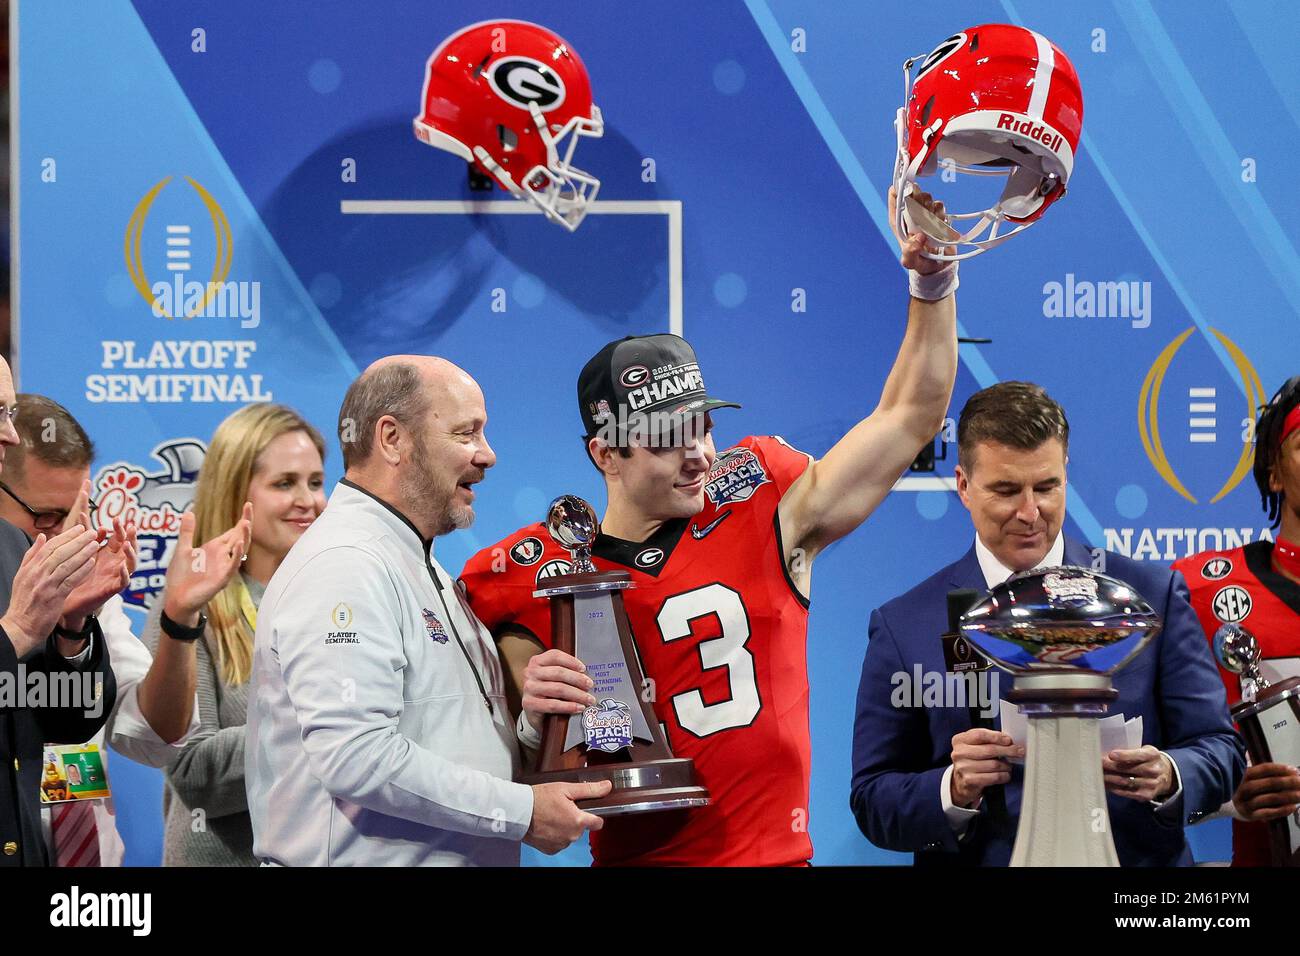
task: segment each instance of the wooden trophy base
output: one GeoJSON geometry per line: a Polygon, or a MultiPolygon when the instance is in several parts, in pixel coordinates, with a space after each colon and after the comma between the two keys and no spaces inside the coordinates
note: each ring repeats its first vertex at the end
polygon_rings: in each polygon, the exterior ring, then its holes
{"type": "Polygon", "coordinates": [[[524,782],[530,785],[561,782],[584,782],[611,781],[613,788],[605,797],[576,801],[579,808],[601,817],[706,806],[709,802],[709,792],[696,782],[693,762],[689,759],[670,758],[633,763],[609,763],[542,772],[524,776],[524,782]]]}

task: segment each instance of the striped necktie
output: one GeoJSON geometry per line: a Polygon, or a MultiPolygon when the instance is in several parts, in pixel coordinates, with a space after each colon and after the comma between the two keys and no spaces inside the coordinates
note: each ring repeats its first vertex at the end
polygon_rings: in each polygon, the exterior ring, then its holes
{"type": "Polygon", "coordinates": [[[58,867],[97,867],[101,865],[97,825],[92,804],[88,802],[74,801],[58,804],[53,808],[52,823],[52,840],[54,852],[54,865],[58,867]]]}

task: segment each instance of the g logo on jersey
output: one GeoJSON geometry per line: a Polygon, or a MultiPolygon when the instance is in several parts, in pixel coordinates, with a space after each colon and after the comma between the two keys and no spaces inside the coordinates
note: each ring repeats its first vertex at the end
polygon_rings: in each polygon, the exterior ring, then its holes
{"type": "Polygon", "coordinates": [[[519,565],[527,567],[536,563],[541,559],[544,549],[541,541],[536,537],[530,536],[518,542],[510,548],[509,555],[519,565]]]}
{"type": "Polygon", "coordinates": [[[664,559],[664,553],[662,549],[656,547],[652,547],[639,552],[634,559],[634,563],[638,566],[644,568],[650,568],[659,564],[664,559]]]}
{"type": "Polygon", "coordinates": [[[1225,578],[1232,572],[1233,566],[1231,561],[1225,558],[1217,557],[1208,561],[1203,567],[1201,571],[1203,578],[1210,580],[1219,580],[1225,578]]]}
{"type": "Polygon", "coordinates": [[[1231,585],[1223,588],[1215,594],[1212,604],[1212,608],[1217,618],[1224,623],[1236,623],[1245,619],[1251,611],[1253,602],[1248,591],[1238,585],[1231,585]]]}
{"type": "Polygon", "coordinates": [[[535,585],[539,585],[543,579],[551,577],[570,573],[572,569],[572,565],[570,561],[563,559],[554,559],[547,562],[540,567],[535,578],[535,585]]]}

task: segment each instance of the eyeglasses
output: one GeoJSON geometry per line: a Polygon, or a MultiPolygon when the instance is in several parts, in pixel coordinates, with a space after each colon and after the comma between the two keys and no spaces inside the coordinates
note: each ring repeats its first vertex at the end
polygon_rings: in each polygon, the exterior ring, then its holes
{"type": "MultiPolygon", "coordinates": [[[[0,489],[15,501],[31,516],[34,528],[39,531],[48,531],[60,527],[70,513],[66,510],[62,509],[43,511],[36,511],[25,502],[4,482],[0,480],[0,489]]],[[[2,422],[5,410],[0,405],[0,422],[2,422]]],[[[92,500],[88,506],[93,510],[96,506],[92,500]]]]}
{"type": "Polygon", "coordinates": [[[6,406],[0,405],[0,429],[7,425],[14,425],[16,429],[16,419],[19,409],[19,405],[15,404],[10,406],[6,406]]]}

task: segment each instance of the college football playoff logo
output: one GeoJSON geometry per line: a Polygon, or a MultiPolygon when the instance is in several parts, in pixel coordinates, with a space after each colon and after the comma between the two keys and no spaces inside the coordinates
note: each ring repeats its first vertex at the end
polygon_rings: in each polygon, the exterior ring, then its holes
{"type": "MultiPolygon", "coordinates": [[[[124,237],[124,253],[132,283],[157,316],[169,318],[183,317],[189,319],[206,313],[214,297],[222,293],[231,268],[232,234],[229,221],[214,197],[199,182],[187,176],[183,178],[199,200],[210,221],[215,237],[215,248],[210,273],[203,283],[184,281],[184,276],[195,266],[192,228],[189,222],[166,222],[157,236],[146,232],[150,211],[158,197],[174,178],[168,175],[156,183],[137,204],[128,222],[124,237]],[[165,260],[159,260],[154,267],[164,266],[169,279],[159,284],[153,283],[146,270],[146,263],[141,251],[142,242],[146,237],[155,257],[165,252],[165,260]],[[173,281],[183,291],[170,295],[173,281]],[[158,248],[159,243],[165,241],[165,249],[158,248]]],[[[175,209],[167,217],[175,217],[175,209]]]]}
{"type": "MultiPolygon", "coordinates": [[[[1185,485],[1170,463],[1160,425],[1161,393],[1165,378],[1180,349],[1196,329],[1190,326],[1169,344],[1157,357],[1145,377],[1140,390],[1138,414],[1139,431],[1144,449],[1153,466],[1168,485],[1189,502],[1196,504],[1200,501],[1185,485]]],[[[1216,444],[1218,435],[1218,418],[1222,416],[1215,388],[1206,386],[1188,389],[1187,440],[1194,445],[1216,444]]],[[[1247,421],[1254,422],[1256,411],[1267,399],[1258,374],[1242,350],[1224,334],[1211,327],[1210,331],[1231,359],[1246,398],[1243,412],[1247,421]]],[[[1250,434],[1237,446],[1238,434],[1233,430],[1230,445],[1236,456],[1235,466],[1209,503],[1217,503],[1232,491],[1251,471],[1254,449],[1250,434]]],[[[1166,399],[1166,406],[1174,403],[1166,399]]]]}

